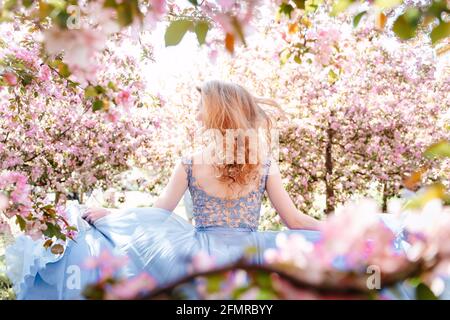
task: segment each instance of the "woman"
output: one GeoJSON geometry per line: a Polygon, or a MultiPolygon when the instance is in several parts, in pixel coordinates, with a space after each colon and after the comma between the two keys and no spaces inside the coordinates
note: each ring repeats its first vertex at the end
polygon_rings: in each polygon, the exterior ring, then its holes
{"type": "Polygon", "coordinates": [[[224,138],[230,130],[238,133],[230,139],[216,139],[201,151],[185,157],[177,164],[165,189],[151,208],[130,208],[117,213],[112,213],[105,209],[89,209],[81,214],[77,207],[68,207],[69,220],[78,226],[79,232],[75,242],[69,242],[63,255],[57,256],[42,248],[42,244],[33,242],[28,237],[21,237],[7,252],[8,270],[19,299],[73,299],[82,298],[82,290],[85,285],[96,281],[99,276],[96,270],[87,270],[82,266],[89,257],[98,257],[105,249],[114,250],[128,257],[128,262],[123,271],[126,276],[131,277],[146,271],[162,285],[186,274],[192,257],[202,251],[214,256],[218,265],[232,262],[240,258],[248,247],[254,247],[258,249],[252,261],[258,264],[263,263],[264,250],[275,246],[275,238],[280,233],[300,233],[313,242],[318,239],[320,222],[298,211],[283,186],[277,163],[268,157],[264,147],[255,152],[253,140],[241,132],[266,132],[257,143],[270,144],[271,119],[258,103],[274,104],[271,100],[257,99],[239,85],[217,81],[206,82],[200,89],[201,96],[196,119],[200,121],[205,131],[211,130],[224,138]],[[257,232],[262,197],[265,192],[282,220],[290,230],[275,232],[257,232]],[[194,226],[172,212],[188,189],[192,197],[194,226]]]}

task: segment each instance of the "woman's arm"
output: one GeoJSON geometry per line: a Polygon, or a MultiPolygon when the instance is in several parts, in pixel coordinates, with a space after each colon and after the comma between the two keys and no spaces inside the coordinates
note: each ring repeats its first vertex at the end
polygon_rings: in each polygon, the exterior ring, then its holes
{"type": "Polygon", "coordinates": [[[318,230],[322,222],[302,213],[298,211],[289,195],[283,186],[281,177],[278,166],[274,161],[272,161],[269,175],[267,180],[266,189],[269,198],[273,207],[280,216],[283,221],[289,229],[301,229],[318,230]]]}
{"type": "Polygon", "coordinates": [[[168,183],[163,191],[159,197],[158,197],[153,206],[154,207],[165,209],[169,211],[173,211],[176,207],[183,196],[186,190],[188,185],[187,180],[187,175],[184,166],[181,161],[176,164],[174,171],[173,171],[168,183]]]}

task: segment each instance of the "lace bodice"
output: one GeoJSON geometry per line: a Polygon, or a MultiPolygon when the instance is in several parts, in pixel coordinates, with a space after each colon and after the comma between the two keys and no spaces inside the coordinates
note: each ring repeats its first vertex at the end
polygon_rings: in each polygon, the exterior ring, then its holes
{"type": "Polygon", "coordinates": [[[226,199],[211,195],[201,188],[199,186],[195,178],[192,173],[192,158],[184,157],[182,160],[187,174],[188,186],[192,198],[193,208],[193,218],[196,228],[200,228],[222,226],[237,228],[248,228],[254,230],[258,229],[260,215],[261,203],[263,195],[265,191],[267,177],[270,165],[270,160],[266,161],[263,166],[263,173],[261,176],[258,188],[248,193],[242,197],[234,199],[226,199]]]}

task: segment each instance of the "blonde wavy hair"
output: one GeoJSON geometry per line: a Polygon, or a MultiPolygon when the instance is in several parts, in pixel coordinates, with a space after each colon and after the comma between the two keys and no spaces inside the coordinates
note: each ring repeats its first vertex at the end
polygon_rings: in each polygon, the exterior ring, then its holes
{"type": "MultiPolygon", "coordinates": [[[[261,145],[258,145],[258,150],[255,161],[255,153],[251,154],[251,142],[249,137],[243,133],[253,129],[259,133],[263,132],[264,143],[271,146],[271,130],[273,126],[273,118],[261,108],[260,104],[270,105],[282,111],[278,104],[272,99],[254,97],[243,87],[237,84],[214,80],[205,82],[202,86],[197,88],[201,95],[201,103],[203,107],[202,119],[204,130],[212,129],[220,131],[223,138],[231,128],[236,134],[233,133],[234,139],[222,139],[223,148],[217,148],[218,152],[216,154],[223,160],[225,156],[219,150],[232,150],[226,148],[232,148],[233,152],[233,161],[221,161],[221,163],[213,163],[215,170],[219,173],[216,177],[222,182],[226,182],[231,186],[236,183],[242,186],[246,185],[260,177],[261,167],[263,162],[268,155],[268,153],[261,152],[261,145]],[[244,147],[244,161],[238,159],[238,148],[244,147]],[[232,146],[228,145],[231,141],[232,146]]],[[[261,143],[260,139],[257,143],[261,143]]]]}

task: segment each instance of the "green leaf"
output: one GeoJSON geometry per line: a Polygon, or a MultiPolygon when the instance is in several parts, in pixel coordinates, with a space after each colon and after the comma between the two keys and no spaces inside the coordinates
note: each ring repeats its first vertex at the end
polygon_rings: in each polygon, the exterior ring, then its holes
{"type": "Polygon", "coordinates": [[[363,11],[359,13],[354,17],[353,22],[353,27],[355,27],[355,29],[358,25],[363,16],[367,13],[367,11],[363,11]]]}
{"type": "Polygon", "coordinates": [[[234,301],[235,300],[239,299],[239,297],[250,289],[248,286],[242,286],[244,287],[239,287],[235,289],[234,290],[231,295],[231,297],[234,301]]]}
{"type": "Polygon", "coordinates": [[[376,6],[383,9],[391,8],[395,6],[402,4],[403,0],[376,0],[375,3],[376,6]]]}
{"type": "Polygon", "coordinates": [[[104,4],[104,8],[116,8],[117,6],[117,4],[115,0],[105,0],[104,4]]]}
{"type": "Polygon", "coordinates": [[[405,209],[419,209],[426,205],[430,201],[435,199],[439,199],[447,201],[448,197],[446,194],[446,190],[445,186],[441,183],[434,183],[434,184],[427,186],[424,191],[413,197],[412,199],[408,200],[405,206],[405,209]]]}
{"type": "Polygon", "coordinates": [[[3,5],[3,8],[1,9],[7,10],[11,10],[15,8],[17,4],[17,0],[6,0],[3,5]]]}
{"type": "Polygon", "coordinates": [[[396,35],[402,39],[406,40],[411,38],[414,37],[416,28],[410,26],[403,16],[399,16],[393,25],[393,30],[396,35]]]}
{"type": "Polygon", "coordinates": [[[450,158],[450,141],[446,140],[443,140],[433,144],[426,149],[424,153],[424,156],[428,158],[437,158],[435,157],[442,158],[450,158]]]}
{"type": "Polygon", "coordinates": [[[418,8],[414,8],[410,7],[412,8],[408,8],[403,15],[404,15],[408,22],[412,25],[413,25],[417,26],[421,17],[421,13],[419,9],[418,8]]]}
{"type": "Polygon", "coordinates": [[[416,300],[438,300],[438,299],[428,286],[423,283],[420,283],[416,288],[416,300]]]}
{"type": "Polygon", "coordinates": [[[85,298],[93,300],[104,300],[105,294],[105,289],[101,286],[97,284],[92,285],[92,284],[85,286],[82,293],[85,298]]]}
{"type": "Polygon", "coordinates": [[[95,111],[102,110],[104,106],[104,104],[102,100],[98,100],[98,99],[94,101],[92,106],[92,110],[95,111]]]}
{"type": "Polygon", "coordinates": [[[24,231],[26,227],[26,222],[22,216],[18,215],[16,215],[16,222],[19,226],[22,231],[24,231]]]}
{"type": "Polygon", "coordinates": [[[252,256],[258,253],[258,248],[255,246],[247,246],[249,247],[245,248],[245,255],[250,256],[252,256]]]}
{"type": "Polygon", "coordinates": [[[353,0],[335,0],[332,7],[331,16],[335,16],[344,11],[352,4],[353,0]]]}
{"type": "Polygon", "coordinates": [[[279,8],[279,13],[280,13],[287,15],[290,19],[291,15],[291,14],[294,9],[291,4],[286,3],[282,3],[279,8]]]}
{"type": "Polygon", "coordinates": [[[246,45],[246,43],[244,33],[241,25],[239,21],[236,17],[233,17],[232,22],[232,24],[235,30],[243,44],[246,45]]]}
{"type": "Polygon", "coordinates": [[[97,85],[96,84],[95,89],[97,92],[97,93],[101,94],[106,93],[106,92],[105,88],[101,87],[103,86],[97,85]]]}
{"type": "Polygon", "coordinates": [[[276,299],[277,296],[273,290],[269,289],[260,289],[256,297],[257,300],[271,300],[276,299]]]}
{"type": "Polygon", "coordinates": [[[406,40],[414,37],[415,35],[419,20],[420,20],[420,11],[416,8],[408,8],[406,12],[398,17],[394,23],[393,28],[394,33],[399,37],[404,40],[406,40]]]}
{"type": "Polygon", "coordinates": [[[124,2],[120,4],[116,8],[118,19],[119,24],[123,27],[130,25],[133,21],[133,12],[129,3],[130,2],[124,2]]]}
{"type": "Polygon", "coordinates": [[[60,10],[57,15],[54,16],[54,20],[59,27],[63,29],[67,28],[67,20],[69,19],[70,15],[67,11],[63,10],[60,10]]]}
{"type": "Polygon", "coordinates": [[[437,42],[450,36],[450,22],[446,22],[442,21],[431,31],[430,36],[433,44],[437,42]]]}
{"type": "Polygon", "coordinates": [[[58,72],[62,77],[66,78],[70,76],[71,74],[71,73],[67,64],[66,64],[60,60],[58,60],[57,64],[58,72]]]}
{"type": "Polygon", "coordinates": [[[111,81],[109,81],[108,84],[108,88],[109,88],[114,91],[118,90],[117,89],[116,84],[111,81]]]}
{"type": "MultiPolygon", "coordinates": [[[[55,208],[51,205],[44,206],[46,207],[41,208],[45,213],[46,214],[51,217],[54,218],[56,217],[56,212],[55,208]]],[[[52,167],[55,168],[57,167],[57,163],[51,159],[48,159],[48,160],[51,164],[52,167]]]]}
{"type": "Polygon", "coordinates": [[[321,3],[322,5],[323,0],[306,0],[305,3],[305,11],[308,12],[315,12],[319,6],[321,3]]]}
{"type": "Polygon", "coordinates": [[[182,39],[188,30],[193,27],[193,22],[190,20],[175,20],[177,21],[172,21],[168,27],[167,28],[165,34],[165,45],[168,46],[173,46],[179,44],[182,39]]]}
{"type": "Polygon", "coordinates": [[[65,229],[73,231],[78,231],[77,227],[73,226],[67,226],[67,228],[65,229]]]}
{"type": "Polygon", "coordinates": [[[419,276],[415,276],[417,277],[409,278],[407,281],[411,286],[416,287],[422,282],[419,276]]]}
{"type": "Polygon", "coordinates": [[[289,59],[292,53],[291,53],[289,49],[286,49],[282,51],[279,55],[281,65],[284,65],[289,59]]]}
{"type": "Polygon", "coordinates": [[[39,3],[39,17],[42,21],[44,19],[51,14],[54,9],[55,8],[46,2],[47,1],[40,0],[39,3]]]}
{"type": "Polygon", "coordinates": [[[67,1],[65,0],[47,0],[45,1],[54,7],[59,9],[62,10],[67,6],[67,1]]]}
{"type": "Polygon", "coordinates": [[[338,79],[338,75],[333,71],[335,70],[330,69],[328,75],[328,81],[331,83],[333,83],[337,81],[338,79]]]}
{"type": "Polygon", "coordinates": [[[442,15],[442,12],[450,13],[450,10],[447,5],[445,0],[434,0],[429,8],[428,7],[427,13],[430,14],[439,19],[441,19],[442,15]]]}
{"type": "Polygon", "coordinates": [[[301,9],[305,9],[305,0],[293,0],[293,1],[297,7],[297,8],[301,9]]]}
{"type": "Polygon", "coordinates": [[[195,6],[198,6],[198,1],[196,0],[188,0],[189,2],[195,6]]]}
{"type": "Polygon", "coordinates": [[[97,95],[97,91],[93,86],[89,86],[85,88],[85,97],[88,98],[96,97],[97,95]]]}
{"type": "Polygon", "coordinates": [[[195,24],[195,28],[194,29],[197,36],[198,41],[200,45],[204,44],[205,42],[206,36],[209,28],[209,24],[205,21],[200,21],[195,24]]]}
{"type": "Polygon", "coordinates": [[[51,223],[46,223],[47,229],[43,231],[43,234],[49,238],[56,237],[59,232],[59,231],[55,225],[51,223]]]}
{"type": "Polygon", "coordinates": [[[26,9],[27,8],[28,8],[33,4],[34,0],[22,0],[22,2],[26,9]]]}
{"type": "Polygon", "coordinates": [[[50,239],[48,239],[48,241],[47,239],[43,245],[44,248],[48,249],[53,243],[54,242],[50,239]]]}
{"type": "Polygon", "coordinates": [[[32,75],[27,73],[24,73],[20,76],[22,80],[22,82],[25,86],[31,84],[33,80],[33,79],[32,75]]]}
{"type": "Polygon", "coordinates": [[[212,293],[220,291],[222,282],[224,277],[220,274],[216,274],[208,277],[207,282],[207,292],[212,293]]]}
{"type": "Polygon", "coordinates": [[[259,271],[256,274],[255,280],[259,288],[263,288],[267,289],[268,288],[272,288],[272,281],[269,273],[259,271]]]}

